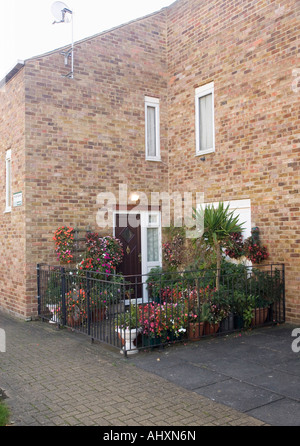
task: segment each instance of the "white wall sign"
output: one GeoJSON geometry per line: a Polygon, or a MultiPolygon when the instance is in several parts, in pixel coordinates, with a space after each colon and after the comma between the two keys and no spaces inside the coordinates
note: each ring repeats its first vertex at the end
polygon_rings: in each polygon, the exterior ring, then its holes
{"type": "Polygon", "coordinates": [[[15,207],[22,206],[23,202],[22,201],[22,192],[18,192],[13,194],[13,206],[15,207]]]}

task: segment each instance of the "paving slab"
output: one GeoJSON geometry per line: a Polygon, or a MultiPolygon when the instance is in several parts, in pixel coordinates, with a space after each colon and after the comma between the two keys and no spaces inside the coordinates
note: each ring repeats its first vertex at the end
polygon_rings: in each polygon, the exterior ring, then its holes
{"type": "Polygon", "coordinates": [[[297,357],[295,354],[293,358],[286,361],[282,363],[274,364],[274,367],[272,367],[276,370],[279,370],[285,372],[287,372],[291,374],[295,374],[296,376],[300,376],[300,356],[298,353],[297,357]]]}
{"type": "Polygon", "coordinates": [[[266,405],[261,406],[247,412],[250,415],[264,421],[269,424],[273,426],[299,426],[300,420],[300,403],[286,398],[282,398],[278,400],[266,405]]]}
{"type": "Polygon", "coordinates": [[[243,412],[251,414],[263,421],[274,426],[283,425],[300,426],[299,406],[300,402],[300,353],[293,352],[292,347],[294,325],[284,324],[284,325],[264,327],[246,332],[236,333],[228,336],[208,338],[192,343],[182,344],[159,351],[152,351],[138,355],[133,360],[136,366],[152,372],[180,385],[188,387],[196,393],[243,412]]]}
{"type": "Polygon", "coordinates": [[[185,363],[180,363],[175,366],[169,367],[160,368],[156,368],[156,374],[162,377],[187,389],[194,389],[207,386],[211,384],[221,381],[229,379],[222,374],[213,371],[203,367],[191,364],[185,363]]]}
{"type": "Polygon", "coordinates": [[[245,412],[270,403],[271,402],[281,399],[282,397],[274,393],[261,388],[260,387],[251,385],[244,382],[233,379],[227,379],[229,380],[219,382],[212,385],[207,386],[204,388],[194,389],[195,392],[208,397],[214,401],[220,402],[240,411],[245,412]]]}
{"type": "Polygon", "coordinates": [[[251,383],[261,388],[267,389],[278,394],[300,402],[300,377],[290,373],[273,370],[271,373],[264,373],[258,376],[246,380],[249,383],[251,383]]]}
{"type": "Polygon", "coordinates": [[[271,373],[272,369],[268,367],[258,363],[252,362],[242,358],[234,358],[229,355],[225,356],[219,356],[210,362],[206,362],[206,367],[225,376],[234,378],[238,380],[245,380],[249,378],[254,378],[262,374],[271,373]]]}

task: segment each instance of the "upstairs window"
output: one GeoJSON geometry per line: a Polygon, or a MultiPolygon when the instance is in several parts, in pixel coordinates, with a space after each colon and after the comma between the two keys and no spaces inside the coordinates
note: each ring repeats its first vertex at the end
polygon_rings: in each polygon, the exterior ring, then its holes
{"type": "Polygon", "coordinates": [[[6,151],[6,203],[5,212],[10,212],[11,210],[11,203],[12,199],[11,188],[11,151],[10,149],[6,151]]]}
{"type": "Polygon", "coordinates": [[[145,96],[145,136],[146,156],[146,160],[160,161],[160,128],[159,117],[159,99],[145,96]]]}
{"type": "Polygon", "coordinates": [[[196,154],[201,155],[215,151],[214,119],[214,84],[213,82],[200,87],[195,90],[195,101],[196,123],[195,121],[196,129],[196,154]]]}

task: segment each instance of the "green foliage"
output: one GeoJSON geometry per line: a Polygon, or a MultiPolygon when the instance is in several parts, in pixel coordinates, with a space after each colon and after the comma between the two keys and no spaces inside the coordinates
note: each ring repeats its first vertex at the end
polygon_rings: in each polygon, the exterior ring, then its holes
{"type": "Polygon", "coordinates": [[[252,297],[253,296],[248,296],[246,292],[244,291],[239,290],[235,290],[231,299],[231,307],[234,313],[240,316],[243,316],[244,311],[251,306],[252,308],[252,304],[254,304],[252,297]]]}
{"type": "Polygon", "coordinates": [[[215,251],[217,263],[216,284],[216,288],[218,291],[220,284],[220,271],[222,255],[221,249],[230,243],[230,234],[243,231],[243,223],[239,224],[239,217],[234,215],[234,211],[229,211],[229,204],[225,208],[224,203],[220,202],[218,207],[208,206],[203,210],[202,208],[200,211],[194,210],[194,217],[198,227],[203,227],[203,232],[202,237],[208,246],[215,251]]]}
{"type": "Polygon", "coordinates": [[[255,309],[250,306],[244,310],[243,313],[242,318],[243,316],[243,322],[244,328],[248,328],[252,325],[251,324],[253,317],[253,311],[255,309]]]}
{"type": "Polygon", "coordinates": [[[276,268],[272,273],[269,271],[262,271],[257,268],[253,268],[251,278],[249,282],[251,289],[256,290],[257,294],[263,297],[263,301],[260,301],[258,306],[262,307],[279,301],[282,295],[283,288],[283,284],[280,271],[276,268]]]}
{"type": "Polygon", "coordinates": [[[242,232],[243,228],[242,225],[245,223],[239,223],[239,217],[234,215],[234,211],[229,211],[229,204],[225,207],[223,202],[220,202],[218,207],[211,206],[207,206],[204,210],[195,211],[195,215],[196,219],[203,218],[204,228],[203,237],[207,244],[212,247],[217,245],[222,246],[226,242],[228,243],[229,238],[232,233],[242,232]]]}
{"type": "Polygon", "coordinates": [[[104,281],[91,281],[92,286],[90,291],[91,301],[96,302],[99,306],[99,303],[103,305],[108,307],[112,304],[117,304],[124,295],[125,287],[126,282],[123,275],[119,273],[109,278],[112,280],[104,281]]]}
{"type": "Polygon", "coordinates": [[[162,249],[163,259],[170,269],[175,269],[175,270],[182,264],[183,260],[183,256],[184,252],[183,248],[184,242],[184,238],[179,234],[178,234],[174,236],[170,242],[167,242],[162,245],[162,249]]]}
{"type": "Polygon", "coordinates": [[[244,241],[241,233],[237,232],[230,235],[227,245],[226,244],[225,254],[231,258],[237,259],[243,256],[247,257],[251,262],[256,264],[260,263],[268,258],[269,254],[265,246],[261,246],[259,238],[259,230],[257,226],[251,230],[251,236],[244,241]]]}
{"type": "Polygon", "coordinates": [[[59,304],[61,301],[61,277],[60,273],[56,270],[57,271],[50,271],[45,295],[46,297],[45,302],[48,304],[59,304]]]}
{"type": "Polygon", "coordinates": [[[210,304],[208,303],[203,303],[201,307],[200,320],[202,322],[209,322],[211,321],[211,317],[210,304]]]}
{"type": "Polygon", "coordinates": [[[179,273],[166,270],[158,266],[159,267],[152,268],[148,275],[148,277],[146,281],[149,293],[150,299],[160,298],[162,290],[169,288],[176,287],[180,286],[182,279],[179,273]]]}
{"type": "Polygon", "coordinates": [[[5,426],[8,424],[9,420],[10,414],[9,410],[4,401],[0,398],[0,426],[5,426]]]}
{"type": "Polygon", "coordinates": [[[234,232],[236,233],[232,233],[229,237],[229,240],[225,250],[225,254],[229,257],[232,258],[237,259],[245,255],[245,251],[242,233],[238,232],[234,232]]]}
{"type": "Polygon", "coordinates": [[[117,327],[123,330],[140,328],[141,326],[140,320],[141,312],[142,311],[140,306],[130,303],[130,307],[123,313],[119,314],[117,319],[116,326],[117,327]]]}

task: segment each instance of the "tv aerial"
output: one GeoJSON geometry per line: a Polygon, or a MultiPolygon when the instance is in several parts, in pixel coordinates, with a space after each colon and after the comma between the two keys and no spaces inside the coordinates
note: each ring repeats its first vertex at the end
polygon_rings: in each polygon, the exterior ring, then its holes
{"type": "Polygon", "coordinates": [[[56,20],[52,23],[55,24],[64,23],[68,23],[72,22],[72,41],[71,48],[64,51],[60,53],[64,56],[64,61],[66,67],[69,63],[69,57],[71,57],[71,71],[66,75],[62,76],[72,78],[74,77],[74,49],[73,16],[73,11],[69,9],[65,3],[59,1],[55,1],[51,7],[51,11],[56,20]]]}

